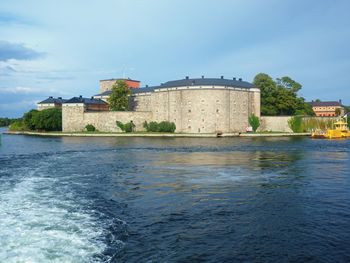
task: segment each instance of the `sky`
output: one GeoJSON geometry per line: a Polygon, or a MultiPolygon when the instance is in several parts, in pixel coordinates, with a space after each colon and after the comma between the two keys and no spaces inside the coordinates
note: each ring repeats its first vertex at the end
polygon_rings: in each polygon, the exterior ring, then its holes
{"type": "Polygon", "coordinates": [[[0,117],[21,117],[24,112],[36,107],[36,103],[51,96],[68,98],[81,95],[88,97],[99,93],[99,79],[127,77],[141,81],[141,85],[158,85],[166,81],[191,77],[236,77],[251,82],[256,74],[263,72],[274,78],[288,76],[304,85],[300,93],[307,101],[316,99],[327,100],[342,100],[344,104],[350,105],[350,15],[350,0],[309,0],[222,0],[218,1],[202,0],[62,0],[58,1],[38,0],[0,0],[0,117]]]}

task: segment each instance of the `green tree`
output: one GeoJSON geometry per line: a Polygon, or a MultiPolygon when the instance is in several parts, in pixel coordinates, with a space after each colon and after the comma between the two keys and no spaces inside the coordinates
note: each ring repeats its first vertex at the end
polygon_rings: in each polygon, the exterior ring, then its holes
{"type": "Polygon", "coordinates": [[[264,73],[260,73],[255,76],[255,77],[253,82],[256,87],[260,88],[261,96],[261,111],[262,115],[277,115],[278,111],[276,106],[276,101],[277,89],[276,84],[270,76],[264,73]]]}
{"type": "Polygon", "coordinates": [[[313,115],[312,106],[305,102],[304,98],[298,96],[298,92],[302,86],[301,84],[286,76],[281,78],[277,78],[275,82],[269,75],[264,73],[260,73],[255,76],[253,83],[256,87],[260,88],[261,94],[261,111],[262,115],[295,115],[299,114],[304,115],[313,115]]]}
{"type": "Polygon", "coordinates": [[[0,118],[0,127],[3,127],[8,126],[13,122],[15,121],[13,119],[5,118],[0,118]]]}
{"type": "Polygon", "coordinates": [[[127,85],[125,81],[122,80],[118,80],[112,87],[112,92],[108,100],[110,108],[113,111],[124,111],[128,109],[129,105],[129,96],[131,93],[130,89],[127,85]]]}
{"type": "Polygon", "coordinates": [[[335,111],[336,116],[340,116],[341,114],[341,109],[340,108],[336,108],[335,111]]]}
{"type": "Polygon", "coordinates": [[[32,120],[33,120],[33,116],[39,112],[38,110],[34,109],[31,110],[24,114],[22,120],[23,118],[23,122],[26,127],[31,130],[35,129],[35,126],[32,120]]]}
{"type": "Polygon", "coordinates": [[[61,131],[62,129],[62,111],[61,109],[53,108],[49,108],[51,109],[47,109],[40,111],[39,111],[33,114],[32,117],[31,123],[32,123],[34,128],[38,130],[53,131],[61,131]]]}
{"type": "Polygon", "coordinates": [[[250,115],[248,119],[249,123],[251,126],[254,132],[256,132],[256,131],[260,125],[260,121],[259,117],[258,117],[253,114],[251,115],[250,115]]]}

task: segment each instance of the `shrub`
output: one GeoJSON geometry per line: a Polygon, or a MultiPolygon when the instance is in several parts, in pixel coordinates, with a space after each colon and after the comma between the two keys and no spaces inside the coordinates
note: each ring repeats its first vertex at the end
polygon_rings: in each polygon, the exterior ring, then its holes
{"type": "Polygon", "coordinates": [[[148,132],[169,132],[171,133],[175,132],[176,128],[176,127],[175,123],[167,121],[163,121],[159,123],[153,121],[149,123],[145,122],[144,122],[143,126],[146,130],[148,132]]]}
{"type": "Polygon", "coordinates": [[[119,127],[123,132],[124,130],[124,124],[122,122],[118,121],[116,121],[116,123],[117,127],[119,127]]]}
{"type": "Polygon", "coordinates": [[[292,131],[296,133],[302,132],[303,131],[302,124],[302,117],[300,116],[295,116],[291,117],[288,121],[288,124],[292,131]]]}
{"type": "Polygon", "coordinates": [[[34,115],[38,113],[40,111],[33,109],[29,111],[23,115],[23,123],[28,129],[33,130],[35,129],[35,124],[33,123],[33,119],[34,115]]]}
{"type": "Polygon", "coordinates": [[[49,108],[51,109],[46,109],[41,111],[33,112],[32,115],[30,123],[31,123],[33,129],[49,131],[58,131],[62,130],[62,111],[61,109],[53,108],[49,108]]]}
{"type": "Polygon", "coordinates": [[[148,128],[150,128],[146,131],[151,132],[159,132],[159,127],[157,122],[156,122],[153,121],[149,123],[148,128]]]}
{"type": "Polygon", "coordinates": [[[116,125],[124,132],[133,132],[135,128],[135,123],[134,125],[133,121],[131,121],[127,123],[123,124],[122,122],[118,121],[116,121],[116,125]]]}
{"type": "Polygon", "coordinates": [[[9,127],[9,130],[12,131],[22,131],[26,130],[26,128],[22,120],[16,120],[18,121],[14,121],[9,127]]]}
{"type": "Polygon", "coordinates": [[[85,127],[86,131],[91,132],[97,131],[96,130],[95,126],[91,124],[87,124],[85,127]]]}
{"type": "Polygon", "coordinates": [[[260,125],[260,121],[259,117],[258,117],[253,114],[251,114],[248,119],[249,123],[255,133],[256,131],[260,125]]]}
{"type": "Polygon", "coordinates": [[[159,132],[169,132],[173,133],[176,129],[176,127],[175,123],[166,121],[163,121],[158,124],[158,128],[159,132]]]}

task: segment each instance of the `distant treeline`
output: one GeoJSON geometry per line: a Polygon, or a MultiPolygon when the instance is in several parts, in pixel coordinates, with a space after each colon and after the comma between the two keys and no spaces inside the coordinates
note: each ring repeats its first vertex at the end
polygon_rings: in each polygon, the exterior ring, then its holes
{"type": "Polygon", "coordinates": [[[16,121],[21,120],[19,119],[4,118],[0,118],[0,127],[5,127],[10,125],[16,121]]]}
{"type": "Polygon", "coordinates": [[[22,118],[12,122],[9,128],[12,131],[28,131],[32,130],[37,131],[62,131],[62,113],[61,109],[51,108],[40,111],[34,109],[29,111],[24,114],[22,118]]]}

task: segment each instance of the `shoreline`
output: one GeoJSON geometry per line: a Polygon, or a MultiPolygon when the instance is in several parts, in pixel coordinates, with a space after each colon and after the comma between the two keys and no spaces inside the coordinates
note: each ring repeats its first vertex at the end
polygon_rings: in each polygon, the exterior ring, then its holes
{"type": "Polygon", "coordinates": [[[182,138],[180,137],[197,138],[209,138],[232,137],[281,137],[310,136],[312,133],[290,133],[284,132],[262,133],[223,133],[222,135],[218,135],[215,133],[192,134],[190,133],[111,133],[107,133],[69,132],[49,132],[15,131],[6,131],[2,134],[11,135],[24,135],[31,136],[54,137],[175,137],[182,138]]]}

